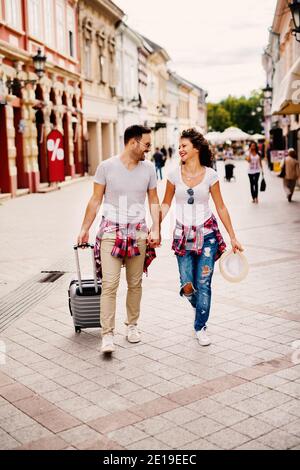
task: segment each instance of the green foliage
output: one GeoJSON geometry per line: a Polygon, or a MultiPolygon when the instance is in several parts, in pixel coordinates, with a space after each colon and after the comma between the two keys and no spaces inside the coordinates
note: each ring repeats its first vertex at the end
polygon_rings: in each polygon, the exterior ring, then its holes
{"type": "Polygon", "coordinates": [[[222,106],[218,104],[208,103],[207,107],[208,119],[208,123],[209,129],[212,128],[212,130],[217,131],[221,131],[221,132],[226,128],[232,125],[231,117],[229,112],[222,106]]]}
{"type": "Polygon", "coordinates": [[[209,130],[218,131],[224,131],[227,127],[232,126],[238,127],[248,133],[262,133],[263,109],[262,102],[263,94],[261,90],[256,90],[251,93],[249,98],[242,96],[238,98],[230,95],[225,99],[217,103],[208,103],[207,107],[208,111],[208,126],[209,130]]]}

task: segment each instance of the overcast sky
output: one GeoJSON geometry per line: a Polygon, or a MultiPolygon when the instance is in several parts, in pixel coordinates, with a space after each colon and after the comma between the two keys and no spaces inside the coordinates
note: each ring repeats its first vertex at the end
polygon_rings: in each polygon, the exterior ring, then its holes
{"type": "Polygon", "coordinates": [[[127,14],[126,22],[130,26],[160,45],[165,48],[171,57],[170,68],[189,80],[208,90],[208,101],[216,102],[230,94],[238,96],[243,95],[248,96],[252,90],[265,85],[265,75],[261,65],[261,54],[268,41],[268,29],[272,23],[276,4],[276,0],[115,0],[116,4],[127,14]]]}

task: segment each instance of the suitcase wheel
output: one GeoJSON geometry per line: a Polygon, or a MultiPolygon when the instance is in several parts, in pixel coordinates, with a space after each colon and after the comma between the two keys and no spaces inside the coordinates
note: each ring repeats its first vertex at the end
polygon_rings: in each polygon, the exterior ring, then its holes
{"type": "Polygon", "coordinates": [[[80,332],[81,334],[81,327],[75,326],[75,332],[79,334],[80,332]]]}

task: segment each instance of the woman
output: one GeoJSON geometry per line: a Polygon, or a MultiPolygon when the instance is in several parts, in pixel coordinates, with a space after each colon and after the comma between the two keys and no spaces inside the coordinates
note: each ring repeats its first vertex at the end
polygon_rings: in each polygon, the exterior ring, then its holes
{"type": "Polygon", "coordinates": [[[262,170],[262,165],[261,158],[259,154],[258,147],[257,143],[251,142],[249,152],[246,159],[249,163],[248,174],[250,182],[250,186],[252,198],[252,203],[258,203],[258,183],[260,174],[260,170],[262,170]]]}
{"type": "Polygon", "coordinates": [[[297,180],[299,177],[299,163],[297,157],[296,151],[291,147],[288,151],[288,156],[283,160],[283,164],[285,168],[285,175],[283,181],[284,189],[286,193],[287,198],[289,202],[292,202],[292,198],[297,180]]]}
{"type": "Polygon", "coordinates": [[[170,208],[174,195],[176,200],[176,222],[172,247],[175,252],[177,259],[181,284],[180,295],[187,297],[195,311],[194,328],[200,345],[206,346],[211,343],[206,331],[206,324],[209,317],[211,301],[211,283],[215,262],[225,250],[226,246],[218,228],[217,222],[209,207],[208,202],[211,194],[220,218],[229,234],[233,251],[244,251],[241,245],[237,240],[231,222],[230,217],[221,195],[217,172],[211,168],[212,155],[207,142],[202,134],[193,129],[183,131],[180,139],[179,152],[182,164],[172,171],[168,176],[165,195],[162,205],[162,219],[166,216],[170,208]]]}

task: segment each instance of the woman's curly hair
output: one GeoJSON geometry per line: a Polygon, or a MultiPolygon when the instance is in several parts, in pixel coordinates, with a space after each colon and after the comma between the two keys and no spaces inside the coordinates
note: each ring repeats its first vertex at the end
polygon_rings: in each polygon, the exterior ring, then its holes
{"type": "Polygon", "coordinates": [[[181,132],[181,138],[189,139],[193,146],[195,148],[199,150],[199,154],[200,164],[207,167],[212,167],[213,161],[213,155],[208,142],[201,133],[194,128],[190,128],[181,132]]]}

